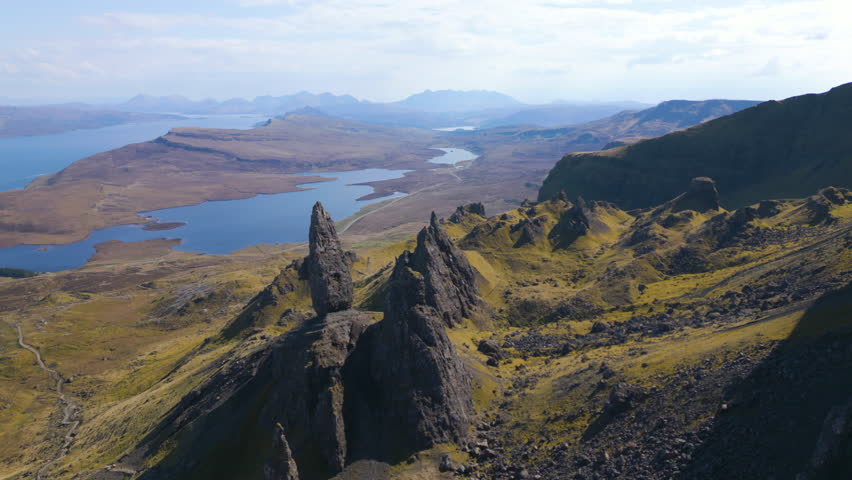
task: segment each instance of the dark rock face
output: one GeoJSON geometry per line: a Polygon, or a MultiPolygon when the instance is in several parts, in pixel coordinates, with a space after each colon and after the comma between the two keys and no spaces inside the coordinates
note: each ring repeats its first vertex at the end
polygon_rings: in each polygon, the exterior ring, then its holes
{"type": "Polygon", "coordinates": [[[457,224],[462,222],[464,218],[472,214],[478,215],[482,217],[486,216],[484,205],[480,202],[478,202],[460,206],[458,206],[455,212],[449,217],[449,221],[457,224]]]}
{"type": "Polygon", "coordinates": [[[347,428],[349,441],[362,449],[353,458],[399,458],[442,442],[459,441],[465,437],[473,412],[471,378],[444,329],[475,305],[476,293],[472,269],[441,228],[433,215],[431,225],[420,232],[414,253],[404,252],[397,260],[390,280],[384,319],[362,336],[363,351],[353,353],[352,376],[347,370],[347,392],[358,392],[347,399],[347,419],[355,419],[347,428]]]}
{"type": "Polygon", "coordinates": [[[561,247],[566,246],[574,242],[578,237],[587,233],[591,228],[590,212],[588,206],[582,197],[578,197],[576,201],[568,211],[563,214],[559,221],[550,232],[548,236],[557,246],[561,247]]]}
{"type": "Polygon", "coordinates": [[[306,261],[306,266],[311,288],[311,294],[314,308],[318,315],[350,309],[352,305],[352,282],[350,273],[332,219],[318,201],[313,208],[309,236],[310,253],[306,261]]]}
{"type": "Polygon", "coordinates": [[[719,210],[720,206],[719,201],[719,195],[714,180],[707,177],[696,177],[691,180],[688,191],[675,199],[673,209],[676,212],[686,210],[691,210],[699,212],[704,212],[714,210],[719,210]]]}
{"type": "Polygon", "coordinates": [[[478,302],[473,270],[435,219],[419,234],[417,248],[400,256],[389,281],[384,319],[376,324],[367,313],[344,308],[352,303],[352,286],[345,258],[327,213],[318,204],[314,207],[310,236],[310,255],[305,263],[318,316],[298,321],[292,330],[243,358],[216,360],[217,373],[183,398],[163,419],[153,434],[126,457],[137,463],[158,450],[164,442],[177,441],[183,446],[140,477],[153,480],[177,478],[260,478],[280,480],[318,480],[332,478],[360,460],[386,460],[402,458],[438,443],[463,440],[474,413],[470,376],[444,329],[471,313],[478,302]]]}
{"type": "MultiPolygon", "coordinates": [[[[417,246],[412,254],[400,256],[397,265],[405,258],[404,263],[423,277],[423,298],[417,301],[433,307],[445,324],[451,327],[459,323],[463,317],[469,317],[478,303],[477,291],[474,271],[464,255],[453,243],[443,228],[439,224],[433,212],[430,224],[419,232],[417,239],[417,246]]],[[[387,301],[392,304],[393,300],[390,295],[387,301]]]]}
{"type": "Polygon", "coordinates": [[[547,219],[547,216],[543,216],[532,219],[522,219],[519,223],[512,227],[512,232],[520,231],[521,233],[513,247],[518,248],[530,244],[536,244],[545,237],[545,223],[547,219]]]}
{"type": "Polygon", "coordinates": [[[273,460],[267,463],[264,469],[264,480],[299,480],[298,470],[283,429],[284,428],[278,423],[273,438],[273,460]]]}

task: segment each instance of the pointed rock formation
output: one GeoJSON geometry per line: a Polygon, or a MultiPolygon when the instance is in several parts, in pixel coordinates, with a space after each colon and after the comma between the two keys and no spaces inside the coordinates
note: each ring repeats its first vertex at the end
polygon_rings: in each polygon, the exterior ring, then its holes
{"type": "Polygon", "coordinates": [[[312,301],[315,311],[321,316],[331,312],[335,312],[349,309],[352,305],[353,293],[351,275],[331,217],[325,210],[320,202],[316,202],[313,208],[309,233],[309,244],[310,252],[305,264],[309,278],[312,301]]]}
{"type": "Polygon", "coordinates": [[[444,329],[470,313],[478,301],[473,270],[433,216],[431,224],[420,232],[415,252],[405,252],[397,261],[389,283],[384,319],[376,324],[368,314],[351,309],[352,285],[346,261],[329,216],[319,203],[314,207],[310,235],[310,255],[305,262],[313,303],[319,315],[295,325],[293,329],[245,357],[216,359],[216,373],[184,397],[164,418],[128,458],[147,458],[171,440],[182,444],[140,478],[155,480],[166,478],[260,478],[284,480],[332,478],[358,459],[394,460],[441,442],[457,441],[465,437],[473,416],[472,389],[468,372],[444,329]]]}
{"type": "Polygon", "coordinates": [[[434,211],[431,216],[430,225],[422,229],[418,234],[416,247],[409,260],[411,268],[423,275],[424,299],[425,304],[433,306],[446,324],[451,327],[460,323],[462,318],[470,316],[478,302],[474,271],[464,255],[453,243],[446,232],[439,224],[434,211]]]}
{"type": "Polygon", "coordinates": [[[519,248],[528,244],[536,244],[545,237],[545,224],[548,218],[547,216],[542,216],[531,219],[523,219],[517,224],[511,228],[512,233],[519,231],[522,232],[513,246],[513,248],[519,248]]]}
{"type": "Polygon", "coordinates": [[[591,228],[590,210],[582,197],[578,197],[569,210],[565,212],[547,236],[559,247],[563,247],[571,244],[580,236],[588,233],[591,228]]]}
{"type": "Polygon", "coordinates": [[[431,224],[420,232],[414,253],[404,252],[397,260],[389,282],[388,296],[383,320],[369,329],[362,338],[364,351],[353,353],[352,368],[367,374],[366,381],[350,381],[360,378],[357,374],[347,378],[347,392],[354,392],[347,409],[347,429],[351,444],[359,445],[354,458],[375,458],[398,459],[438,443],[458,441],[465,437],[474,412],[470,376],[444,329],[471,310],[476,303],[476,292],[472,269],[460,251],[455,248],[433,215],[431,224]]]}
{"type": "Polygon", "coordinates": [[[696,177],[691,180],[688,191],[674,199],[672,211],[677,212],[685,210],[692,210],[702,213],[708,211],[720,210],[719,196],[714,179],[707,177],[696,177]]]}
{"type": "Polygon", "coordinates": [[[264,480],[299,480],[298,470],[287,440],[285,436],[283,428],[279,422],[276,426],[273,438],[273,459],[264,466],[264,480]]]}

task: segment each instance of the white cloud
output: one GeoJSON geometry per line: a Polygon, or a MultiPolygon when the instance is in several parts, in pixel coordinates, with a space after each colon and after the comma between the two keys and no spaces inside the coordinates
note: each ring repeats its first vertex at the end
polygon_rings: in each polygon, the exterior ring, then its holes
{"type": "Polygon", "coordinates": [[[751,2],[696,7],[665,0],[543,0],[536,2],[468,0],[231,0],[240,15],[107,13],[79,18],[92,34],[90,40],[74,40],[75,49],[68,49],[66,41],[44,41],[16,48],[0,47],[0,66],[22,79],[34,67],[23,52],[34,47],[44,63],[55,66],[57,74],[75,72],[78,79],[113,77],[118,82],[147,77],[160,85],[172,80],[175,91],[188,91],[181,78],[203,79],[204,96],[236,85],[219,79],[243,74],[245,90],[256,87],[255,79],[281,78],[279,91],[329,89],[375,99],[393,99],[424,88],[486,88],[502,90],[540,102],[553,97],[577,97],[657,99],[672,96],[710,96],[722,89],[752,97],[772,97],[780,89],[807,88],[852,77],[852,66],[846,59],[852,43],[852,33],[846,25],[852,9],[846,0],[802,0],[751,2]],[[776,76],[770,86],[767,78],[751,75],[762,65],[776,76]],[[797,65],[796,69],[779,69],[777,65],[797,65]]]}

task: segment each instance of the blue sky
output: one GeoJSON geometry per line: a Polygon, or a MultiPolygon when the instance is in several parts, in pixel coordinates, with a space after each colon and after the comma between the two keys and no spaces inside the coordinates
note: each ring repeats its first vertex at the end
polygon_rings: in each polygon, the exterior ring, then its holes
{"type": "Polygon", "coordinates": [[[692,0],[397,0],[170,0],[123,1],[85,0],[0,0],[4,15],[0,32],[0,98],[58,100],[126,98],[138,93],[224,98],[287,94],[299,91],[345,93],[376,101],[396,100],[423,89],[485,89],[502,91],[528,102],[545,102],[555,99],[656,101],[673,98],[778,98],[824,90],[852,80],[852,63],[848,59],[852,46],[852,3],[847,0],[696,1],[692,0]]]}

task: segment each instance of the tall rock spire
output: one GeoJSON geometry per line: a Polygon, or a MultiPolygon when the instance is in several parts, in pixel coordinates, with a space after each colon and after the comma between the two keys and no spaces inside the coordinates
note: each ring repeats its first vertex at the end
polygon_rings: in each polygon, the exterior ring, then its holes
{"type": "Polygon", "coordinates": [[[452,327],[459,323],[463,317],[469,317],[474,307],[478,302],[474,271],[464,255],[453,243],[446,232],[440,225],[434,212],[431,216],[430,224],[419,232],[416,247],[408,262],[411,268],[423,275],[424,303],[433,307],[447,326],[452,327]]]}
{"type": "Polygon", "coordinates": [[[309,235],[309,245],[310,251],[306,264],[309,280],[313,306],[318,315],[322,316],[328,313],[350,309],[353,301],[353,290],[351,276],[332,219],[319,201],[313,207],[309,235]]]}
{"type": "Polygon", "coordinates": [[[349,377],[346,387],[357,399],[350,402],[346,429],[352,441],[354,458],[381,458],[397,460],[413,452],[446,442],[458,442],[465,438],[474,412],[470,375],[445,330],[468,313],[477,301],[473,272],[462,252],[456,248],[433,215],[431,224],[420,232],[414,252],[405,251],[397,260],[388,283],[388,294],[382,321],[372,326],[364,338],[363,349],[351,366],[361,374],[349,377]]]}

